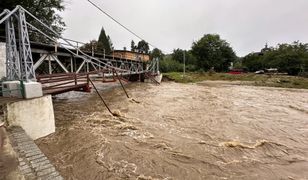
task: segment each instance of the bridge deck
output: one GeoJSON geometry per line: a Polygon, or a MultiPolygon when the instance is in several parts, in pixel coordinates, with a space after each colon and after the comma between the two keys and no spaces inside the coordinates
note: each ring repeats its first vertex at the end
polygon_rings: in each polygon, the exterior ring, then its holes
{"type": "Polygon", "coordinates": [[[88,92],[90,89],[88,83],[83,83],[85,84],[72,85],[61,87],[54,88],[50,89],[46,89],[42,91],[44,92],[42,93],[47,94],[55,95],[71,91],[81,91],[88,92]]]}

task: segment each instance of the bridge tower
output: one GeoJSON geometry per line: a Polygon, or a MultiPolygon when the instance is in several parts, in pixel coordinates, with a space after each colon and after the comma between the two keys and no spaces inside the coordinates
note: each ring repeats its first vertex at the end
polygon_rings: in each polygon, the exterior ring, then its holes
{"type": "Polygon", "coordinates": [[[33,61],[32,54],[31,50],[29,37],[26,19],[24,10],[21,8],[20,7],[18,15],[19,35],[19,40],[20,50],[19,48],[21,63],[21,80],[30,81],[35,81],[35,73],[33,65],[33,61]]]}
{"type": "Polygon", "coordinates": [[[17,47],[15,35],[15,31],[13,21],[13,17],[11,17],[6,20],[6,63],[7,79],[10,80],[19,80],[21,77],[20,65],[19,54],[17,50],[17,47]]]}
{"type": "Polygon", "coordinates": [[[6,29],[6,62],[7,76],[6,74],[8,80],[22,80],[27,82],[32,81],[36,81],[35,73],[33,65],[33,61],[30,44],[29,36],[26,19],[25,15],[25,11],[19,5],[12,11],[6,10],[1,14],[0,19],[0,24],[5,21],[6,29]],[[18,22],[18,28],[19,47],[17,47],[15,32],[14,21],[18,22]],[[1,17],[1,16],[5,15],[2,19],[1,17]]]}

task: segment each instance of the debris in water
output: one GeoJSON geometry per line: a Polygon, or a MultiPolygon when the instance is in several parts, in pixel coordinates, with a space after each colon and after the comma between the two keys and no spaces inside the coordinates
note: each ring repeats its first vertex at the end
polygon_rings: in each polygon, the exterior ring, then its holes
{"type": "Polygon", "coordinates": [[[118,129],[125,130],[138,130],[138,128],[132,125],[128,124],[120,124],[116,126],[118,129]]]}
{"type": "Polygon", "coordinates": [[[154,179],[150,176],[146,176],[142,174],[138,176],[137,179],[138,180],[152,180],[154,179]]]}
{"type": "Polygon", "coordinates": [[[133,102],[137,103],[138,104],[142,103],[141,102],[137,100],[136,100],[133,98],[129,99],[133,102]]]}
{"type": "Polygon", "coordinates": [[[158,143],[160,144],[156,144],[152,147],[159,149],[167,150],[171,150],[171,147],[165,143],[158,143]]]}
{"type": "Polygon", "coordinates": [[[249,145],[243,144],[238,141],[232,141],[220,143],[220,146],[231,147],[238,147],[250,149],[254,149],[260,146],[262,146],[269,141],[263,140],[259,141],[258,139],[257,142],[253,145],[249,145]]]}
{"type": "Polygon", "coordinates": [[[112,116],[121,117],[122,116],[120,111],[119,110],[115,110],[112,114],[114,115],[112,116]]]}

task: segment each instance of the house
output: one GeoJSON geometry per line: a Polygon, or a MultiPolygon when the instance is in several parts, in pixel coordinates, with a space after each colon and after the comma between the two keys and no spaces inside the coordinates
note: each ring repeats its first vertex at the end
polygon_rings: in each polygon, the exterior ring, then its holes
{"type": "Polygon", "coordinates": [[[136,52],[124,50],[114,50],[112,54],[114,57],[118,57],[118,58],[130,60],[141,61],[146,62],[150,60],[150,58],[149,54],[147,54],[136,52]]]}

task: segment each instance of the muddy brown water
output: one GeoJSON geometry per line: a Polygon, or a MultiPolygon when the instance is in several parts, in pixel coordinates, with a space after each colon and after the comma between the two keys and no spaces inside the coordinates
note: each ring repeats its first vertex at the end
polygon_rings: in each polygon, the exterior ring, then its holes
{"type": "Polygon", "coordinates": [[[133,99],[127,99],[120,87],[106,91],[102,91],[111,109],[118,111],[122,117],[114,117],[109,115],[97,95],[93,94],[72,93],[55,99],[54,104],[57,130],[54,134],[36,141],[63,176],[67,179],[183,179],[308,179],[308,91],[287,89],[245,86],[217,82],[192,84],[180,84],[168,82],[158,86],[151,84],[130,84],[127,89],[133,99]]]}

